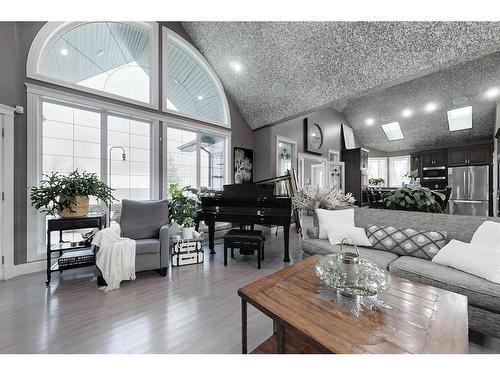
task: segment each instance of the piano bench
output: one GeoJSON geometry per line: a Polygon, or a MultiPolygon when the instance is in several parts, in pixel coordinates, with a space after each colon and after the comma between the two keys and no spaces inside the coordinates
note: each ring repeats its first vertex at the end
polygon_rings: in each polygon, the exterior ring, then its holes
{"type": "Polygon", "coordinates": [[[244,230],[232,229],[224,235],[224,266],[227,266],[227,255],[228,249],[231,249],[231,257],[233,257],[235,248],[239,249],[241,255],[253,255],[257,250],[258,260],[258,269],[261,269],[261,262],[264,258],[264,246],[265,236],[261,230],[244,230]]]}

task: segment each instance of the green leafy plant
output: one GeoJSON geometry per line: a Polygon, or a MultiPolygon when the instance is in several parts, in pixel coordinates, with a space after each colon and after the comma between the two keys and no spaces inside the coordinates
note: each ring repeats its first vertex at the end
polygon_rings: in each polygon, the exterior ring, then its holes
{"type": "Polygon", "coordinates": [[[418,169],[415,169],[405,174],[403,177],[414,178],[418,178],[419,174],[419,173],[418,169]]]}
{"type": "Polygon", "coordinates": [[[186,228],[191,228],[195,226],[195,224],[194,219],[190,217],[185,217],[182,223],[182,225],[186,228]]]}
{"type": "Polygon", "coordinates": [[[190,186],[187,186],[180,188],[179,185],[174,183],[169,186],[169,217],[171,221],[174,221],[178,224],[183,224],[187,218],[193,219],[199,206],[198,190],[190,186]]]}
{"type": "Polygon", "coordinates": [[[418,189],[404,188],[396,190],[388,194],[384,198],[384,204],[390,209],[412,211],[416,211],[437,213],[441,213],[443,212],[441,204],[445,199],[444,194],[432,191],[428,188],[423,187],[418,189]]]}
{"type": "Polygon", "coordinates": [[[41,211],[52,215],[67,208],[74,212],[71,208],[76,202],[76,196],[94,197],[101,201],[108,202],[115,199],[112,194],[112,189],[99,179],[95,173],[80,172],[76,170],[66,175],[62,175],[57,172],[45,175],[39,186],[35,186],[31,188],[30,195],[32,205],[37,209],[41,209],[41,211]]]}

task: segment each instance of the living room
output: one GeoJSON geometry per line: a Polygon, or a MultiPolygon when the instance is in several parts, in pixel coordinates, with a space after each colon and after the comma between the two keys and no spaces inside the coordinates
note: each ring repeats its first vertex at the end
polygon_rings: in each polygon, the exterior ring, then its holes
{"type": "MultiPolygon", "coordinates": [[[[264,363],[293,367],[286,358],[316,367],[305,354],[461,354],[456,362],[475,367],[480,353],[495,361],[500,353],[500,65],[500,23],[477,14],[449,16],[446,6],[431,14],[416,13],[413,20],[397,13],[384,18],[372,3],[360,13],[346,5],[346,15],[327,21],[316,11],[291,7],[289,15],[270,5],[267,17],[226,10],[223,15],[200,2],[196,17],[184,6],[150,5],[150,14],[134,13],[135,6],[115,14],[110,4],[103,13],[64,11],[54,18],[51,7],[34,8],[27,17],[13,7],[0,22],[1,229],[0,244],[0,355],[16,366],[16,353],[44,359],[36,354],[213,354],[215,363],[230,360],[227,372],[246,362],[244,354],[258,354],[246,370],[261,370],[264,363]]],[[[172,355],[175,366],[183,367],[182,360],[172,355]]]]}

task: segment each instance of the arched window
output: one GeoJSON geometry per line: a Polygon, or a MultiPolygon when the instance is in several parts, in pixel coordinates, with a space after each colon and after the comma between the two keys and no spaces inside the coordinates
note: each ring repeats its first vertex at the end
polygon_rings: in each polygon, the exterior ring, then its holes
{"type": "Polygon", "coordinates": [[[27,76],[33,78],[121,100],[158,108],[158,41],[157,23],[123,22],[49,22],[37,34],[30,49],[27,65],[27,76]]]}
{"type": "Polygon", "coordinates": [[[163,110],[180,113],[187,116],[230,128],[230,117],[226,98],[221,83],[202,55],[186,41],[181,37],[168,29],[164,28],[163,33],[163,110]]]}

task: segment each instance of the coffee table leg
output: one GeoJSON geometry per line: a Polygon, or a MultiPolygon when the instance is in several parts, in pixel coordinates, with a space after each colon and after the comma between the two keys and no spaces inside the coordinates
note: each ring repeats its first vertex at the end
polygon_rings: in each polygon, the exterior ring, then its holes
{"type": "Polygon", "coordinates": [[[277,335],[277,352],[280,354],[285,354],[285,327],[277,322],[274,323],[276,323],[277,335]]]}
{"type": "Polygon", "coordinates": [[[241,309],[242,329],[242,354],[247,354],[247,302],[243,299],[242,298],[241,305],[241,309]]]}

